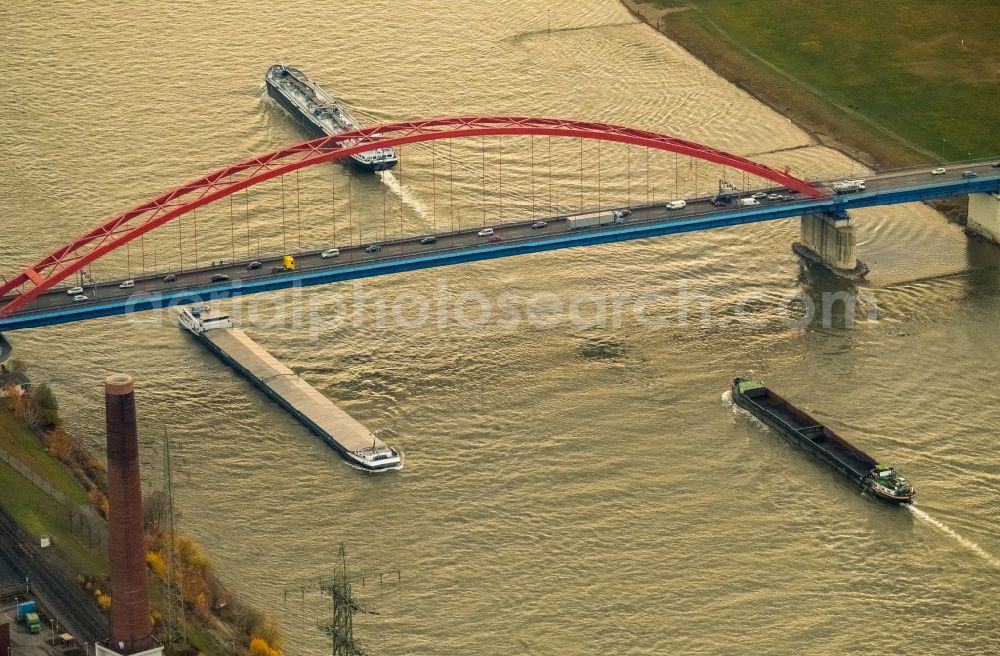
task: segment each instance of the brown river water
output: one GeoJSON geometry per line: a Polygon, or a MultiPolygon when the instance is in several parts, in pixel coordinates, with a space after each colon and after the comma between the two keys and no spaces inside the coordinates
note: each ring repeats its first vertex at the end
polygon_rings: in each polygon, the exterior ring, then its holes
{"type": "MultiPolygon", "coordinates": [[[[289,654],[328,654],[329,640],[317,627],[327,607],[311,583],[331,573],[341,541],[358,570],[392,572],[379,587],[369,575],[363,592],[378,612],[355,617],[356,636],[375,654],[996,653],[1000,648],[1000,405],[996,386],[1000,313],[1000,249],[973,241],[927,206],[909,205],[857,211],[859,255],[874,267],[851,327],[842,312],[822,312],[823,295],[853,289],[800,265],[790,249],[799,225],[792,220],[513,258],[266,295],[232,305],[253,337],[406,455],[403,470],[372,477],[359,472],[162,317],[113,318],[14,333],[12,339],[36,379],[51,380],[72,428],[98,449],[102,440],[101,380],[111,371],[136,375],[150,488],[159,484],[159,442],[165,427],[172,436],[181,527],[202,543],[225,583],[280,621],[289,654]],[[725,402],[730,378],[753,373],[865,450],[896,465],[919,491],[913,510],[877,503],[725,402]],[[813,300],[820,307],[813,322],[795,320],[813,300]]],[[[580,2],[365,0],[166,4],[12,0],[0,8],[4,29],[0,60],[0,261],[6,274],[102,219],[212,168],[303,140],[305,136],[263,93],[263,72],[278,59],[299,66],[369,123],[447,115],[533,115],[581,118],[647,128],[729,150],[809,178],[858,174],[861,168],[724,80],[610,0],[580,2]]],[[[398,171],[383,178],[356,176],[352,211],[378,220],[340,228],[339,242],[378,239],[389,216],[412,232],[479,212],[473,178],[457,183],[456,212],[446,212],[425,146],[404,157],[403,212],[399,219],[398,171]]],[[[602,163],[606,193],[661,197],[692,190],[680,174],[622,189],[623,150],[608,146],[602,163]]],[[[251,214],[253,248],[278,249],[274,204],[261,195],[251,214]]],[[[200,261],[230,256],[228,207],[200,219],[224,218],[225,229],[202,228],[200,261]]],[[[319,193],[312,195],[298,228],[308,246],[329,240],[319,193]]],[[[569,154],[554,157],[559,206],[579,175],[569,154]]],[[[527,159],[504,160],[504,187],[530,175],[527,159]]],[[[482,167],[474,147],[452,158],[458,173],[482,167]]],[[[508,200],[507,213],[530,206],[525,194],[508,200]]],[[[343,167],[319,174],[348,185],[343,167]]]]}

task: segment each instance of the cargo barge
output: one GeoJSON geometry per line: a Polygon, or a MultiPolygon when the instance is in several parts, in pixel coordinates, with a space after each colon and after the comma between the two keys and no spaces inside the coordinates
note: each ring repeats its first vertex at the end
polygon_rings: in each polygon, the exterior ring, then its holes
{"type": "Polygon", "coordinates": [[[350,464],[368,471],[377,471],[402,468],[402,458],[397,450],[388,446],[364,426],[333,403],[235,326],[228,316],[211,312],[206,304],[176,309],[175,314],[178,324],[282,407],[344,457],[350,464]]]}
{"type": "MultiPolygon", "coordinates": [[[[308,130],[317,136],[331,136],[360,129],[364,127],[338,101],[313,82],[299,69],[278,63],[269,68],[264,78],[268,94],[287,112],[308,130]]],[[[399,162],[393,148],[379,148],[351,155],[351,161],[361,168],[370,171],[379,171],[391,169],[399,162]]],[[[344,147],[354,144],[358,140],[346,140],[336,145],[344,147]]]]}
{"type": "Polygon", "coordinates": [[[778,432],[790,442],[808,452],[875,496],[894,503],[911,504],[916,493],[908,482],[891,467],[880,464],[872,457],[849,443],[758,381],[736,377],[732,384],[732,398],[735,404],[744,409],[778,432]]]}

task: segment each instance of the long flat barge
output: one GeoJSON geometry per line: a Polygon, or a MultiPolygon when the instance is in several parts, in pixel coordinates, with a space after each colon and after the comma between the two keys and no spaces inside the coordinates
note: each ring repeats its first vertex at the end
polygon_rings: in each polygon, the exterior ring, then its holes
{"type": "Polygon", "coordinates": [[[758,381],[736,377],[732,383],[732,398],[735,404],[743,408],[775,430],[793,444],[801,448],[874,495],[890,502],[905,504],[912,503],[915,492],[908,482],[891,467],[880,464],[865,452],[853,446],[829,428],[823,425],[758,381]]]}
{"type": "Polygon", "coordinates": [[[402,468],[402,458],[397,450],[387,445],[363,425],[338,407],[234,325],[226,315],[212,313],[206,305],[178,308],[176,312],[178,323],[209,349],[285,409],[294,417],[342,455],[352,465],[371,471],[402,468]]]}

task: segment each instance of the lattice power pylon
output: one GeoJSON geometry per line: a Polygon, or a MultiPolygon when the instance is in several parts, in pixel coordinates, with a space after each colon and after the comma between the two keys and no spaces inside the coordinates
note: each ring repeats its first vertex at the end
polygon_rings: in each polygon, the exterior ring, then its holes
{"type": "Polygon", "coordinates": [[[353,595],[346,555],[344,544],[340,544],[333,579],[329,584],[321,584],[321,591],[331,595],[333,616],[329,625],[325,628],[332,637],[333,647],[332,656],[363,656],[367,654],[355,640],[353,634],[353,613],[359,608],[358,601],[353,595]]]}

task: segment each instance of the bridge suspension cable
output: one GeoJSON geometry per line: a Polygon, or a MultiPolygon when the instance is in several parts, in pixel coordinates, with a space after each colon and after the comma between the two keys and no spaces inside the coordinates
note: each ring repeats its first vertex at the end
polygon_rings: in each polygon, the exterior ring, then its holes
{"type": "MultiPolygon", "coordinates": [[[[481,186],[482,226],[488,223],[486,196],[486,136],[498,136],[497,209],[501,220],[509,205],[503,183],[503,137],[510,135],[544,135],[548,137],[549,207],[554,214],[552,137],[577,137],[580,141],[580,208],[584,210],[584,140],[598,140],[598,206],[605,204],[601,141],[607,141],[676,153],[694,158],[695,182],[697,186],[697,159],[733,167],[816,198],[825,198],[824,192],[784,172],[706,146],[649,131],[601,123],[517,116],[513,117],[459,117],[392,123],[366,128],[332,137],[324,137],[269,153],[218,170],[159,195],[108,220],[36,261],[0,287],[0,297],[8,297],[0,312],[1,318],[24,308],[44,292],[116,250],[123,249],[131,273],[130,242],[175,219],[178,226],[177,242],[180,271],[185,267],[183,215],[191,214],[194,269],[200,267],[199,220],[197,209],[244,189],[248,254],[252,248],[249,188],[279,176],[281,192],[282,250],[288,250],[284,176],[296,172],[296,240],[300,248],[302,227],[300,169],[342,159],[366,151],[444,139],[481,137],[483,182],[481,186]]],[[[362,241],[362,222],[354,230],[354,179],[348,170],[348,235],[352,244],[355,233],[362,241]]],[[[449,182],[453,215],[455,209],[452,159],[449,182]]],[[[218,246],[218,237],[206,233],[207,247],[218,246]]],[[[235,226],[230,227],[230,252],[234,252],[235,226]]],[[[404,202],[400,198],[401,234],[404,228],[404,202]]],[[[674,191],[681,189],[676,165],[674,191]]],[[[403,167],[400,159],[399,176],[402,185],[403,167]]],[[[436,161],[432,161],[432,176],[436,176],[436,161]]],[[[432,215],[437,215],[436,199],[432,206],[432,215]]],[[[335,229],[335,207],[331,209],[335,229]]],[[[262,253],[257,240],[257,256],[262,253]]],[[[154,249],[154,269],[158,268],[154,249]]],[[[652,177],[647,174],[647,189],[652,177]]]]}

